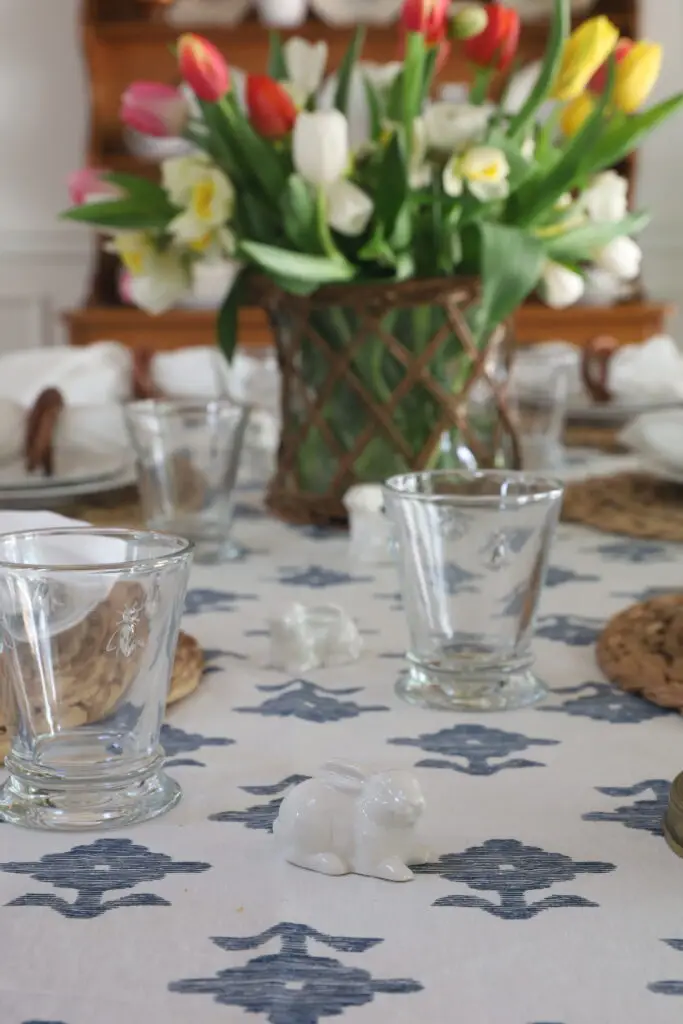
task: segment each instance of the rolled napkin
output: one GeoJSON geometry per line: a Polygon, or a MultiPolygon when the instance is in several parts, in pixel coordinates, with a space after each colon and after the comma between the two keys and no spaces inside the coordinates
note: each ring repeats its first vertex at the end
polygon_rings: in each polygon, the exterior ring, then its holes
{"type": "Polygon", "coordinates": [[[647,460],[646,465],[652,467],[653,460],[661,468],[668,468],[679,474],[683,474],[683,409],[672,409],[664,411],[648,413],[639,417],[630,423],[619,435],[619,440],[626,447],[647,460]]]}
{"type": "Polygon", "coordinates": [[[22,455],[24,448],[25,435],[26,413],[22,406],[8,398],[0,398],[0,465],[14,461],[22,455]]]}
{"type": "Polygon", "coordinates": [[[126,400],[130,394],[132,371],[132,356],[129,350],[119,343],[104,341],[89,346],[77,347],[64,346],[11,352],[0,355],[0,397],[9,398],[27,408],[31,407],[42,392],[49,388],[56,388],[62,392],[66,405],[98,405],[126,400]]]}
{"type": "MultiPolygon", "coordinates": [[[[672,338],[661,334],[644,343],[617,347],[605,366],[605,384],[612,401],[683,401],[683,357],[672,338]]],[[[549,362],[565,367],[568,373],[571,399],[584,403],[592,401],[583,382],[582,363],[584,356],[581,350],[565,342],[552,342],[521,350],[515,358],[512,380],[514,387],[521,393],[537,390],[539,381],[547,376],[549,362]]]]}

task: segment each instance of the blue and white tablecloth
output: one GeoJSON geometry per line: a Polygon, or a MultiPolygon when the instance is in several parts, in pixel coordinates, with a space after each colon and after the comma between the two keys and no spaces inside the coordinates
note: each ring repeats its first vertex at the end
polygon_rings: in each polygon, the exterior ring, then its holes
{"type": "Polygon", "coordinates": [[[250,1020],[284,1024],[317,1024],[335,1016],[350,1024],[376,1021],[403,1024],[679,1024],[683,1018],[683,863],[670,852],[660,832],[670,781],[683,767],[683,720],[606,685],[595,665],[593,644],[605,619],[637,599],[682,586],[683,547],[615,538],[578,528],[559,527],[535,641],[538,672],[553,690],[545,705],[527,711],[474,717],[413,709],[393,695],[407,633],[393,569],[352,571],[344,536],[277,524],[245,501],[235,531],[250,550],[240,564],[193,570],[184,625],[206,648],[209,669],[201,691],[173,711],[162,738],[185,797],[167,817],[124,832],[80,835],[38,833],[0,825],[0,1023],[8,1024],[217,1024],[250,1020]],[[422,832],[439,858],[410,884],[401,886],[362,877],[328,878],[296,869],[276,859],[270,827],[285,788],[312,773],[332,755],[380,767],[415,767],[428,801],[422,832]],[[293,678],[268,668],[267,619],[292,601],[342,604],[359,619],[368,649],[359,664],[293,678]]]}

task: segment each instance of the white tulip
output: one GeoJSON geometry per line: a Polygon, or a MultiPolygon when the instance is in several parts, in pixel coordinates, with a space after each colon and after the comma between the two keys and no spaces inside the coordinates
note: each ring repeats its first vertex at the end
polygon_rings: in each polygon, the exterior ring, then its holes
{"type": "Polygon", "coordinates": [[[323,81],[328,57],[328,47],[325,42],[311,43],[299,37],[293,37],[284,44],[283,51],[288,83],[292,86],[292,93],[305,102],[319,90],[323,81]]]}
{"type": "Polygon", "coordinates": [[[497,199],[506,198],[509,193],[509,185],[508,178],[510,170],[508,161],[504,153],[495,147],[487,146],[475,146],[467,151],[458,161],[459,173],[466,180],[470,193],[482,202],[487,202],[497,199]]]}
{"type": "Polygon", "coordinates": [[[337,110],[300,113],[295,123],[293,134],[293,161],[295,168],[305,180],[318,187],[332,184],[344,176],[350,163],[349,135],[347,118],[337,110]]]}
{"type": "Polygon", "coordinates": [[[623,281],[633,281],[639,276],[642,262],[642,251],[637,243],[629,237],[622,236],[614,239],[595,255],[595,264],[600,268],[612,274],[623,281]]]}
{"type": "Polygon", "coordinates": [[[541,292],[543,299],[547,305],[554,309],[564,309],[576,303],[583,295],[585,288],[584,280],[580,275],[564,266],[548,259],[545,265],[542,275],[541,292]]]}
{"type": "Polygon", "coordinates": [[[328,224],[336,231],[347,236],[356,236],[362,233],[367,226],[374,210],[373,200],[360,188],[346,179],[341,179],[326,187],[325,192],[327,220],[328,224]]]}
{"type": "Polygon", "coordinates": [[[582,197],[585,208],[591,220],[598,223],[609,222],[619,222],[626,217],[628,210],[628,181],[613,171],[607,171],[597,175],[582,197]]]}
{"type": "Polygon", "coordinates": [[[460,152],[470,146],[483,140],[494,108],[490,105],[475,106],[464,103],[437,102],[427,107],[424,116],[427,138],[429,147],[440,152],[451,153],[460,152]]]}
{"type": "MultiPolygon", "coordinates": [[[[371,114],[367,95],[366,82],[370,84],[381,97],[386,96],[393,82],[402,69],[402,64],[398,62],[379,64],[372,62],[361,62],[354,67],[351,77],[347,104],[345,112],[349,122],[349,130],[350,144],[354,152],[362,149],[371,138],[371,114]]],[[[320,93],[318,105],[319,109],[333,110],[339,76],[335,74],[326,80],[320,93]]]]}
{"type": "Polygon", "coordinates": [[[453,156],[447,163],[444,168],[442,176],[442,180],[444,191],[447,195],[453,198],[459,197],[464,192],[464,184],[460,167],[461,162],[459,157],[453,156]]]}
{"type": "Polygon", "coordinates": [[[172,253],[158,254],[142,276],[132,276],[130,283],[130,297],[135,305],[153,315],[157,315],[171,309],[187,293],[190,283],[188,272],[178,256],[172,253]]]}

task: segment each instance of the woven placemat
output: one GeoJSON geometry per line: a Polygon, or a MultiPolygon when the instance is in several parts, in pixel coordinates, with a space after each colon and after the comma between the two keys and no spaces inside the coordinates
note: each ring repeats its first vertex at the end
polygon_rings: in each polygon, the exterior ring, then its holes
{"type": "MultiPolygon", "coordinates": [[[[189,696],[200,686],[204,671],[204,655],[201,647],[196,639],[185,632],[181,631],[178,639],[171,682],[167,702],[168,707],[189,696]]],[[[11,739],[8,715],[9,709],[5,707],[2,698],[2,686],[7,685],[5,680],[0,678],[0,758],[5,757],[9,750],[11,739]]],[[[74,700],[81,700],[75,693],[74,700]]],[[[84,715],[82,721],[88,718],[84,715]]]]}
{"type": "Polygon", "coordinates": [[[573,448],[590,448],[612,454],[621,454],[627,450],[618,440],[620,431],[609,426],[590,424],[573,423],[566,426],[563,439],[566,447],[573,448]]]}
{"type": "Polygon", "coordinates": [[[569,483],[566,488],[562,514],[563,521],[582,524],[603,531],[643,539],[683,542],[683,485],[657,479],[642,473],[625,472],[620,474],[593,478],[569,483]]]}
{"type": "Polygon", "coordinates": [[[636,694],[662,707],[683,710],[683,594],[670,594],[633,605],[610,620],[599,637],[596,650],[597,661],[602,671],[609,680],[628,692],[636,694]]]}

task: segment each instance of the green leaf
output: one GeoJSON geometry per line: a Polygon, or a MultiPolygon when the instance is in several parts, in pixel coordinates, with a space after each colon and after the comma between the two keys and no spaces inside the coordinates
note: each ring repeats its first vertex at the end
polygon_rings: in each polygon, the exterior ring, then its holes
{"type": "Polygon", "coordinates": [[[301,296],[307,296],[314,293],[319,288],[319,282],[302,281],[275,274],[270,274],[271,281],[285,291],[291,294],[301,296]]]}
{"type": "Polygon", "coordinates": [[[217,316],[217,333],[219,346],[228,362],[231,362],[237,342],[238,328],[238,313],[244,297],[244,283],[245,273],[242,272],[235,281],[232,288],[226,296],[217,316]]]}
{"type": "Polygon", "coordinates": [[[615,238],[624,235],[634,235],[645,228],[649,220],[648,213],[637,213],[629,216],[619,222],[595,223],[585,225],[545,241],[544,245],[548,256],[560,263],[589,258],[595,250],[602,248],[615,238]]]}
{"type": "Polygon", "coordinates": [[[382,154],[378,172],[378,180],[375,198],[376,217],[383,224],[385,237],[390,237],[394,230],[397,218],[408,197],[408,176],[404,144],[399,129],[393,133],[382,154]]]}
{"type": "Polygon", "coordinates": [[[339,69],[334,104],[336,109],[347,115],[350,89],[354,69],[360,58],[364,44],[366,32],[364,26],[358,24],[351,42],[347,49],[339,69]]]}
{"type": "Polygon", "coordinates": [[[287,67],[280,33],[272,30],[269,34],[269,51],[267,71],[268,75],[277,81],[286,81],[288,77],[287,67]]]}
{"type": "Polygon", "coordinates": [[[219,103],[220,109],[224,112],[232,147],[241,157],[240,161],[250,177],[256,180],[267,197],[272,203],[277,204],[282,193],[286,186],[286,174],[280,156],[273,146],[255,132],[248,121],[244,112],[233,97],[229,96],[219,103]]]}
{"type": "Polygon", "coordinates": [[[395,219],[393,231],[391,235],[391,243],[394,248],[398,250],[405,250],[409,248],[413,237],[413,227],[410,206],[406,202],[399,211],[395,219]]]}
{"type": "Polygon", "coordinates": [[[400,253],[396,260],[396,271],[395,276],[397,281],[409,280],[415,276],[416,266],[413,256],[407,252],[400,253]]]}
{"type": "Polygon", "coordinates": [[[293,174],[288,179],[286,188],[281,198],[280,206],[286,235],[291,242],[304,252],[315,253],[321,251],[321,245],[318,233],[316,197],[310,185],[299,175],[293,174]]]}
{"type": "Polygon", "coordinates": [[[554,11],[550,36],[548,40],[543,63],[537,82],[522,108],[510,123],[509,132],[513,138],[521,135],[549,95],[560,67],[565,43],[571,28],[570,0],[554,0],[554,11]]]}
{"type": "Polygon", "coordinates": [[[377,226],[372,236],[359,251],[358,256],[362,261],[378,263],[383,266],[388,266],[395,267],[397,262],[397,257],[392,247],[386,239],[381,222],[377,226]]]}
{"type": "Polygon", "coordinates": [[[423,72],[422,95],[422,105],[427,100],[430,95],[434,80],[437,62],[439,55],[439,46],[434,45],[429,48],[424,63],[423,72]]]}
{"type": "Polygon", "coordinates": [[[408,32],[406,38],[406,51],[403,64],[402,83],[402,105],[401,118],[404,128],[407,147],[410,153],[412,146],[413,123],[421,111],[424,76],[424,68],[426,57],[426,42],[422,33],[408,32]]]}
{"type": "Polygon", "coordinates": [[[378,91],[368,78],[363,74],[363,81],[370,117],[370,121],[371,139],[376,140],[381,136],[383,115],[382,110],[382,101],[378,91]]]}
{"type": "Polygon", "coordinates": [[[141,206],[148,205],[157,208],[160,212],[168,211],[172,217],[178,211],[170,202],[165,191],[161,185],[144,178],[121,172],[107,172],[102,178],[118,186],[126,193],[126,197],[136,202],[141,206]]]}
{"type": "Polygon", "coordinates": [[[624,118],[616,120],[608,124],[595,148],[587,154],[582,170],[587,174],[593,174],[618,163],[639,147],[643,140],[664,121],[680,110],[683,105],[683,92],[643,112],[624,118]]]}
{"type": "Polygon", "coordinates": [[[529,234],[527,230],[495,223],[482,223],[477,226],[480,234],[482,294],[476,320],[478,339],[483,339],[498,325],[511,315],[536,287],[541,276],[545,256],[544,247],[540,241],[529,234]]]}
{"type": "Polygon", "coordinates": [[[535,175],[527,181],[517,193],[519,215],[516,219],[517,223],[531,224],[554,204],[561,195],[570,190],[584,174],[583,167],[587,154],[592,153],[605,128],[605,112],[609,105],[614,87],[616,66],[615,60],[611,57],[607,88],[592,113],[586,120],[583,126],[569,142],[565,150],[558,161],[545,176],[535,175]]]}
{"type": "Polygon", "coordinates": [[[68,209],[61,214],[61,218],[81,223],[119,230],[164,230],[177,211],[170,206],[170,213],[147,208],[130,199],[124,199],[86,204],[68,209]]]}
{"type": "Polygon", "coordinates": [[[341,260],[334,260],[324,256],[302,254],[277,247],[248,240],[240,242],[241,252],[269,274],[298,281],[322,284],[326,282],[345,281],[352,279],[356,270],[352,265],[341,260]]]}
{"type": "Polygon", "coordinates": [[[387,105],[387,116],[389,120],[398,123],[402,121],[403,84],[405,73],[405,66],[394,78],[389,90],[387,105]]]}

